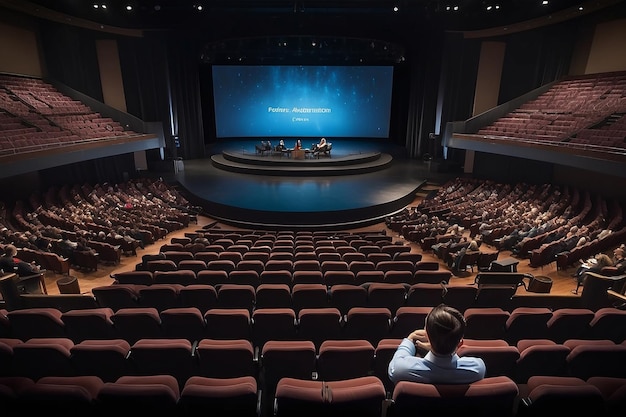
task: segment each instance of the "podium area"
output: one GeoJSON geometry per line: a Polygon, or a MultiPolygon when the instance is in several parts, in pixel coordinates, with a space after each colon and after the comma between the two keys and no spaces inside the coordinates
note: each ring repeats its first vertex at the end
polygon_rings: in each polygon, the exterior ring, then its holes
{"type": "Polygon", "coordinates": [[[184,169],[177,172],[174,177],[187,192],[189,198],[196,204],[206,208],[207,214],[221,221],[242,227],[295,228],[319,227],[334,228],[359,227],[381,221],[386,216],[401,210],[413,201],[418,190],[426,181],[429,175],[429,166],[422,162],[404,157],[402,149],[387,142],[341,141],[334,140],[332,156],[321,156],[317,158],[307,158],[305,153],[293,154],[289,157],[269,153],[262,155],[255,153],[254,142],[246,141],[238,142],[232,141],[215,148],[210,158],[184,161],[184,169]]]}

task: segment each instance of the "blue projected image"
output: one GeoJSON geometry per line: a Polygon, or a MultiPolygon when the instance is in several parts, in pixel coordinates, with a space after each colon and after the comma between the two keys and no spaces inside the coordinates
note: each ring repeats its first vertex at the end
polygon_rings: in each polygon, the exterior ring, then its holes
{"type": "Polygon", "coordinates": [[[334,137],[387,138],[389,134],[393,72],[393,66],[227,66],[215,65],[212,69],[216,132],[218,138],[267,137],[334,137]]]}

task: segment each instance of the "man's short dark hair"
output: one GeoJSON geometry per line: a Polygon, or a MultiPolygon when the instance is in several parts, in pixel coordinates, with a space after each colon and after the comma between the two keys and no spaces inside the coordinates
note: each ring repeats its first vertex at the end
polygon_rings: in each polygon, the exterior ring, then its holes
{"type": "Polygon", "coordinates": [[[428,335],[432,351],[437,354],[445,355],[449,355],[454,353],[465,332],[466,323],[462,314],[456,309],[444,304],[440,304],[432,309],[426,319],[425,328],[428,335]]]}

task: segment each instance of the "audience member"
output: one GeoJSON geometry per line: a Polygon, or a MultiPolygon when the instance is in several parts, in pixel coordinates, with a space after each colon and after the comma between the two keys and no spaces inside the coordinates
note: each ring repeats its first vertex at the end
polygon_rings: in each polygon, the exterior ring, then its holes
{"type": "Polygon", "coordinates": [[[24,261],[17,257],[17,250],[16,246],[10,244],[5,246],[4,252],[0,258],[0,270],[2,270],[6,273],[14,272],[21,276],[26,276],[35,274],[40,272],[39,266],[34,263],[29,263],[24,261]]]}
{"type": "Polygon", "coordinates": [[[400,381],[409,381],[427,383],[452,384],[467,384],[483,379],[487,370],[483,359],[472,357],[459,357],[456,352],[463,342],[466,323],[462,313],[450,306],[440,304],[432,309],[426,318],[425,329],[416,330],[403,339],[388,366],[388,373],[390,380],[396,383],[400,381]]]}

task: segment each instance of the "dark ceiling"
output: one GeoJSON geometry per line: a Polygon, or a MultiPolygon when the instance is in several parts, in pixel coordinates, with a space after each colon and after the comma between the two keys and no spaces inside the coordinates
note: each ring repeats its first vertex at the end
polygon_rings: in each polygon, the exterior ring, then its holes
{"type": "Polygon", "coordinates": [[[592,2],[564,0],[342,0],[28,0],[34,4],[105,25],[124,28],[145,29],[172,29],[205,27],[208,31],[213,29],[210,25],[219,27],[236,22],[238,17],[249,26],[252,21],[264,26],[268,30],[276,29],[275,22],[296,23],[311,33],[312,26],[322,30],[327,26],[352,26],[360,24],[380,25],[401,23],[412,25],[435,25],[446,30],[474,30],[513,24],[536,18],[545,18],[569,8],[577,10],[580,5],[607,2],[602,0],[592,2]],[[127,5],[133,8],[127,11],[127,5]]]}

